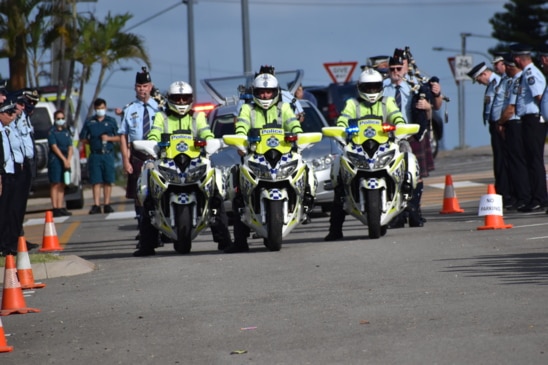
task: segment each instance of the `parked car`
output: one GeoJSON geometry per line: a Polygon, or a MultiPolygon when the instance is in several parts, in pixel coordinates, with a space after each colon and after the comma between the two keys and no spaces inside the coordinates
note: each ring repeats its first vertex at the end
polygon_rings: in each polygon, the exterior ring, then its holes
{"type": "MultiPolygon", "coordinates": [[[[357,89],[355,80],[347,83],[333,83],[326,86],[307,86],[303,88],[315,95],[319,108],[330,125],[335,125],[336,121],[345,105],[346,101],[350,98],[357,98],[357,89]]],[[[440,146],[440,142],[443,137],[444,117],[441,111],[433,112],[432,124],[431,145],[434,158],[436,157],[440,146]]]]}
{"type": "MultiPolygon", "coordinates": [[[[330,176],[331,167],[335,159],[339,157],[342,151],[340,146],[333,139],[325,138],[318,143],[303,151],[303,159],[313,167],[318,183],[316,194],[315,205],[321,207],[324,212],[330,210],[333,198],[333,189],[330,176]]],[[[212,96],[219,104],[208,116],[209,123],[216,138],[220,138],[226,134],[234,134],[234,128],[235,118],[239,111],[240,104],[236,98],[227,97],[213,92],[212,96]]],[[[304,132],[320,132],[323,127],[328,126],[327,122],[320,111],[313,104],[306,100],[300,100],[305,116],[302,126],[304,132]]],[[[223,172],[225,179],[229,176],[230,168],[235,165],[240,164],[241,160],[235,148],[226,148],[217,152],[211,156],[212,164],[223,172]]],[[[232,77],[233,90],[237,90],[238,85],[245,85],[247,76],[240,76],[232,77]]],[[[217,79],[207,79],[202,81],[208,91],[221,89],[214,86],[217,79]]],[[[298,85],[294,78],[292,81],[283,81],[282,85],[298,85]]],[[[287,76],[292,72],[275,73],[279,80],[281,74],[287,76]]],[[[228,78],[223,78],[221,82],[226,83],[228,78]]],[[[293,75],[298,76],[296,71],[293,75]]]]}
{"type": "MultiPolygon", "coordinates": [[[[54,124],[53,114],[58,109],[53,101],[40,101],[36,105],[30,119],[34,129],[35,147],[35,154],[37,173],[31,187],[31,197],[48,197],[50,185],[47,172],[49,148],[47,139],[49,132],[54,124]]],[[[72,126],[73,116],[69,118],[69,129],[72,135],[74,151],[71,163],[71,183],[66,187],[65,194],[66,205],[68,209],[81,209],[84,205],[84,200],[82,178],[82,169],[78,147],[78,133],[72,126]]],[[[42,93],[41,100],[48,100],[42,93]]]]}

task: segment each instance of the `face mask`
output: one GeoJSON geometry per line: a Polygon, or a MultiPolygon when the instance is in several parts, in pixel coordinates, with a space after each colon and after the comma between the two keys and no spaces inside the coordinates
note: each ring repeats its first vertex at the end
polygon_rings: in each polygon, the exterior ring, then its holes
{"type": "Polygon", "coordinates": [[[97,116],[100,117],[102,117],[106,115],[106,109],[96,109],[95,111],[97,116]]]}
{"type": "Polygon", "coordinates": [[[58,119],[60,120],[55,120],[55,124],[58,126],[62,126],[65,125],[66,122],[65,119],[58,119]]]}

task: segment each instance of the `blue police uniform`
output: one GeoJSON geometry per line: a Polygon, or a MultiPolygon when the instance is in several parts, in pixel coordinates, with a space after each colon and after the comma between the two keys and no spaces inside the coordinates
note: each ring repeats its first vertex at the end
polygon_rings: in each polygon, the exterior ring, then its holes
{"type": "MultiPolygon", "coordinates": [[[[143,135],[143,120],[145,109],[145,103],[139,100],[136,100],[124,108],[122,121],[117,134],[123,135],[127,135],[127,141],[130,143],[131,155],[130,161],[133,168],[133,173],[128,176],[126,190],[126,197],[130,199],[137,199],[136,186],[144,160],[144,156],[140,156],[139,152],[131,149],[131,142],[138,140],[146,139],[147,135],[143,135]]],[[[160,110],[157,102],[150,97],[146,104],[146,108],[150,119],[150,128],[152,128],[155,114],[160,110]]]]}
{"type": "Polygon", "coordinates": [[[543,75],[533,63],[529,63],[523,70],[518,92],[516,99],[516,115],[521,119],[522,123],[523,141],[531,192],[531,200],[528,205],[528,211],[548,206],[548,198],[546,180],[546,171],[544,165],[544,147],[547,128],[545,123],[540,117],[540,107],[536,97],[543,94],[546,87],[546,81],[543,75]]]}
{"type": "Polygon", "coordinates": [[[52,145],[56,145],[65,157],[67,157],[69,149],[72,145],[72,138],[69,130],[65,128],[59,129],[53,126],[48,135],[48,143],[50,147],[48,158],[48,175],[50,183],[58,183],[63,182],[64,165],[60,158],[55,154],[51,148],[52,145]]]}
{"type": "Polygon", "coordinates": [[[105,116],[102,121],[97,120],[95,115],[92,118],[86,121],[79,136],[80,140],[88,140],[90,145],[90,154],[88,162],[90,181],[91,185],[98,184],[112,184],[115,179],[114,154],[114,144],[110,141],[102,142],[101,136],[105,134],[109,136],[115,136],[118,130],[118,126],[116,120],[109,116],[105,116]]]}
{"type": "Polygon", "coordinates": [[[393,84],[390,79],[384,79],[383,83],[384,87],[383,92],[383,96],[387,96],[395,98],[396,94],[397,86],[399,86],[400,93],[401,97],[401,104],[404,110],[401,110],[406,123],[411,123],[412,117],[412,109],[411,111],[412,103],[412,96],[413,98],[411,87],[407,82],[403,82],[399,85],[393,84]]]}

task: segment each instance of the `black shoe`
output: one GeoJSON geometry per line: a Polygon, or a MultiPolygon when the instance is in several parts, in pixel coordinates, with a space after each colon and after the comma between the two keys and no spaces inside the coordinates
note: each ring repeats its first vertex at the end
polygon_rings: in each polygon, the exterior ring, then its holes
{"type": "Polygon", "coordinates": [[[140,240],[141,235],[142,234],[138,233],[135,238],[135,240],[138,240],[136,241],[140,240]]]}
{"type": "Polygon", "coordinates": [[[16,251],[6,250],[4,252],[3,250],[0,254],[1,257],[5,257],[9,255],[17,256],[17,252],[16,251]]]}
{"type": "Polygon", "coordinates": [[[40,247],[40,245],[35,243],[29,242],[31,241],[26,241],[27,252],[28,251],[29,251],[33,249],[35,249],[39,247],[40,247]]]}
{"type": "Polygon", "coordinates": [[[98,206],[97,205],[93,205],[89,212],[89,214],[101,214],[101,208],[98,206]]]}
{"type": "Polygon", "coordinates": [[[333,241],[344,238],[342,232],[332,232],[330,231],[328,235],[324,238],[324,241],[333,241]]]}
{"type": "Polygon", "coordinates": [[[229,247],[233,246],[233,244],[231,240],[220,240],[222,241],[218,242],[218,249],[219,251],[223,251],[229,247]]]}
{"type": "Polygon", "coordinates": [[[61,209],[55,208],[51,211],[53,211],[53,217],[60,217],[64,216],[64,215],[61,209]]]}
{"type": "Polygon", "coordinates": [[[72,212],[68,211],[66,208],[62,208],[60,209],[64,217],[65,216],[72,216],[72,212]]]}
{"type": "Polygon", "coordinates": [[[113,213],[114,211],[114,210],[111,206],[107,204],[108,205],[104,205],[103,210],[104,213],[113,213]]]}
{"type": "Polygon", "coordinates": [[[153,249],[148,249],[140,248],[132,254],[135,257],[142,257],[155,255],[155,250],[153,249]]]}
{"type": "Polygon", "coordinates": [[[247,243],[231,243],[231,244],[227,246],[224,250],[224,253],[236,253],[247,252],[249,251],[249,247],[247,243]]]}
{"type": "Polygon", "coordinates": [[[532,212],[541,209],[541,208],[540,204],[536,203],[532,203],[524,206],[519,207],[517,210],[520,212],[532,212]]]}

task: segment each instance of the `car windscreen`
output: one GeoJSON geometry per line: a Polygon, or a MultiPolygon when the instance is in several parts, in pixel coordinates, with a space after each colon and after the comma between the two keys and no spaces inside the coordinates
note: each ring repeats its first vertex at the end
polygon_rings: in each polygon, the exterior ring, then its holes
{"type": "Polygon", "coordinates": [[[213,127],[213,133],[216,138],[222,138],[223,135],[234,134],[235,126],[234,118],[233,114],[229,114],[219,115],[219,113],[215,113],[211,124],[213,127]]]}
{"type": "Polygon", "coordinates": [[[43,139],[47,139],[50,129],[52,128],[51,117],[47,108],[40,107],[36,107],[33,112],[31,116],[31,123],[34,129],[34,137],[36,140],[43,139]]]}
{"type": "Polygon", "coordinates": [[[325,126],[318,112],[308,105],[303,105],[303,109],[305,114],[305,118],[301,125],[304,132],[321,132],[323,127],[325,126]]]}

